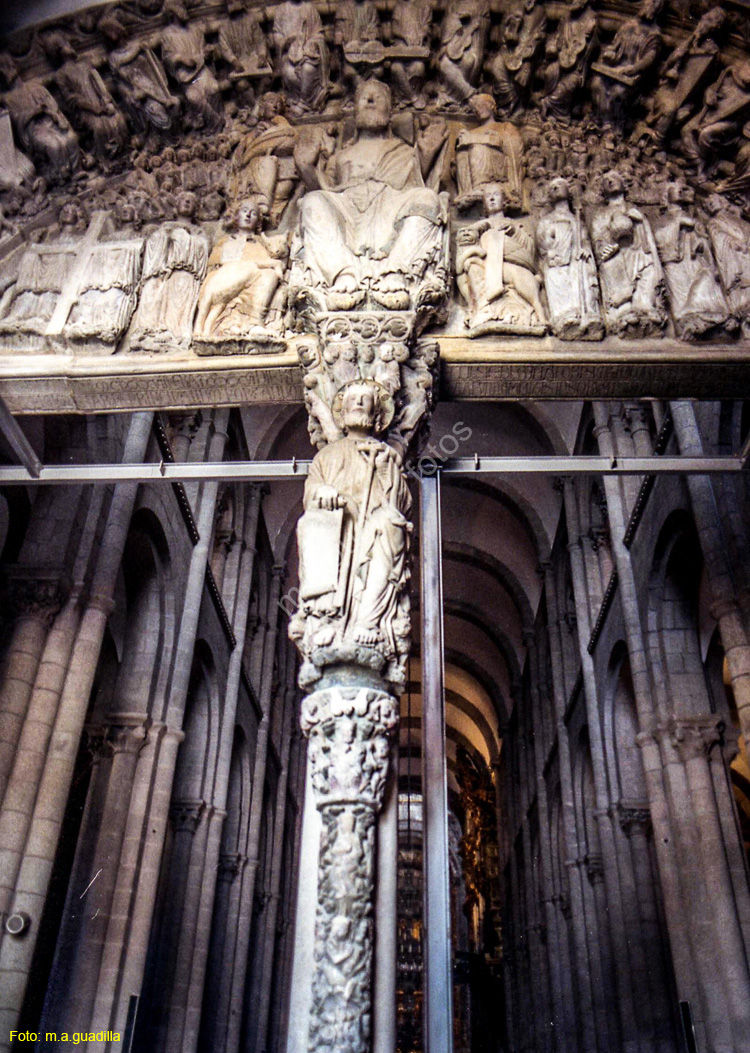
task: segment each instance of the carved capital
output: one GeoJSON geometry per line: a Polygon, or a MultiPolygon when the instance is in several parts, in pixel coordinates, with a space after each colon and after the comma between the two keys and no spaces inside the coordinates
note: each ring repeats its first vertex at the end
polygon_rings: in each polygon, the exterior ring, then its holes
{"type": "Polygon", "coordinates": [[[112,754],[123,753],[137,755],[148,741],[148,729],[144,722],[138,724],[124,723],[114,723],[108,727],[107,738],[112,754]]]}
{"type": "Polygon", "coordinates": [[[108,729],[100,725],[88,726],[84,729],[85,733],[85,744],[91,758],[92,763],[97,763],[107,756],[111,755],[111,744],[108,738],[108,729]]]}
{"type": "Polygon", "coordinates": [[[181,801],[173,801],[170,808],[170,818],[175,833],[184,833],[195,834],[206,809],[206,803],[202,800],[183,800],[181,801]]]}
{"type": "Polygon", "coordinates": [[[16,565],[5,570],[9,607],[15,617],[31,617],[39,619],[49,624],[67,599],[69,587],[61,572],[16,565]]]}
{"type": "Polygon", "coordinates": [[[689,718],[674,718],[657,728],[657,734],[665,745],[676,751],[684,762],[700,757],[708,757],[715,746],[723,744],[724,722],[711,713],[703,717],[689,718]]]}
{"type": "Polygon", "coordinates": [[[353,688],[338,687],[314,692],[303,699],[300,722],[302,729],[309,740],[309,755],[312,764],[313,784],[319,808],[335,804],[358,803],[377,811],[381,806],[388,766],[391,733],[398,723],[398,701],[385,691],[361,687],[353,688]]]}
{"type": "Polygon", "coordinates": [[[634,835],[647,836],[651,833],[651,814],[648,806],[630,802],[620,801],[617,808],[617,817],[622,829],[629,838],[634,835]]]}
{"type": "Polygon", "coordinates": [[[189,445],[194,439],[200,429],[203,422],[203,413],[199,410],[192,413],[173,413],[168,415],[168,421],[172,440],[178,437],[186,441],[189,445]]]}
{"type": "Polygon", "coordinates": [[[589,882],[594,885],[598,884],[604,881],[604,867],[602,857],[598,854],[589,854],[586,859],[586,871],[589,882]]]}

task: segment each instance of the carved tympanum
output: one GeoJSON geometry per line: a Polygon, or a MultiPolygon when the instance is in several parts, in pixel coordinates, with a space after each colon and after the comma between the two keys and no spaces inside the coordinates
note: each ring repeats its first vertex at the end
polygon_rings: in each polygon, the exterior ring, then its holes
{"type": "Polygon", "coordinates": [[[377,380],[394,400],[396,415],[387,441],[402,453],[430,406],[430,352],[419,348],[420,334],[436,322],[447,336],[551,336],[551,341],[607,338],[747,339],[750,331],[743,252],[750,173],[750,62],[737,51],[733,17],[716,6],[682,29],[673,9],[660,30],[663,0],[643,0],[635,13],[601,10],[582,0],[559,6],[524,0],[498,6],[486,0],[335,1],[287,0],[267,8],[245,0],[197,6],[184,0],[140,0],[45,25],[31,42],[15,38],[0,58],[0,346],[10,351],[248,353],[298,347],[316,444],[338,436],[330,409],[341,384],[364,375],[377,380]],[[255,226],[231,229],[239,208],[249,198],[259,205],[255,226]],[[99,213],[108,217],[95,236],[86,221],[99,213]],[[205,276],[206,244],[215,247],[205,276]]]}

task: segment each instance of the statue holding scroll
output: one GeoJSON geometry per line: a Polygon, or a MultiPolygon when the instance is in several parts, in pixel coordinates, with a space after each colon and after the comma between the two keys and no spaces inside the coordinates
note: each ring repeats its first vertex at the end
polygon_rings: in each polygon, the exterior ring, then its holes
{"type": "Polygon", "coordinates": [[[322,666],[348,660],[383,671],[386,679],[396,679],[399,663],[408,648],[409,624],[407,592],[410,494],[396,452],[377,437],[390,423],[395,408],[387,391],[373,379],[353,379],[340,390],[334,402],[333,415],[344,436],[323,448],[315,457],[305,487],[305,512],[297,529],[300,555],[300,605],[290,625],[290,635],[296,639],[308,663],[300,675],[310,683],[319,678],[322,666]]]}
{"type": "Polygon", "coordinates": [[[503,191],[499,185],[488,184],[483,191],[485,218],[461,228],[457,235],[456,260],[457,285],[467,306],[465,324],[471,337],[493,332],[541,335],[546,331],[547,323],[540,297],[540,280],[536,271],[534,238],[523,220],[511,219],[505,216],[503,191]]]}

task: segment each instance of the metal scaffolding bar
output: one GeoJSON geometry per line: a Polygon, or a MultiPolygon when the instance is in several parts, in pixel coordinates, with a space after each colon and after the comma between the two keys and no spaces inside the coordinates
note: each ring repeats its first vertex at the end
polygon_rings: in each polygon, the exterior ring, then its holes
{"type": "Polygon", "coordinates": [[[440,506],[440,473],[420,481],[420,529],[422,648],[422,749],[423,869],[424,1036],[426,1053],[453,1053],[452,965],[446,747],[445,739],[444,654],[441,523],[440,506]]]}
{"type": "Polygon", "coordinates": [[[0,429],[17,457],[26,470],[27,474],[27,482],[29,474],[32,478],[38,478],[41,471],[42,465],[29,441],[2,398],[0,398],[0,429]]]}
{"type": "MultiPolygon", "coordinates": [[[[126,464],[39,465],[37,474],[31,462],[27,467],[0,466],[0,485],[15,485],[37,483],[57,485],[111,483],[123,481],[139,482],[248,481],[271,481],[283,479],[303,479],[307,476],[311,462],[293,460],[222,462],[197,462],[126,464]]],[[[731,474],[750,470],[750,462],[745,454],[737,457],[696,457],[664,456],[619,458],[615,460],[598,456],[465,457],[447,459],[439,469],[446,475],[545,474],[560,475],[670,475],[731,474]]],[[[405,464],[406,472],[414,478],[429,477],[436,469],[436,463],[428,457],[405,464]]]]}

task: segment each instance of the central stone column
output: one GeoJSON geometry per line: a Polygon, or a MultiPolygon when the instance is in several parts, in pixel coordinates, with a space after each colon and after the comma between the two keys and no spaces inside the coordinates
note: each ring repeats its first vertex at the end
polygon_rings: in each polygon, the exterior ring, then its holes
{"type": "Polygon", "coordinates": [[[322,819],[318,880],[318,900],[315,927],[315,968],[312,980],[312,1000],[309,1029],[309,1049],[367,1053],[371,1045],[371,1005],[376,816],[381,808],[388,771],[389,737],[398,724],[398,700],[379,688],[333,686],[308,694],[303,704],[301,723],[310,743],[313,787],[322,819]]]}
{"type": "Polygon", "coordinates": [[[290,1052],[371,1053],[377,819],[384,800],[391,748],[410,645],[409,553],[412,503],[403,460],[424,426],[431,407],[437,348],[420,334],[443,311],[448,285],[447,201],[426,183],[424,163],[427,154],[392,133],[390,89],[370,80],[359,87],[355,101],[356,140],[341,147],[326,166],[316,151],[297,150],[296,161],[308,191],[300,202],[300,227],[293,253],[289,297],[296,324],[311,439],[319,448],[305,485],[304,514],[298,524],[299,604],[288,628],[302,655],[299,684],[308,693],[302,703],[301,726],[308,739],[308,782],[320,821],[306,800],[289,1045],[290,1052]],[[307,866],[318,842],[317,881],[307,866]]]}

